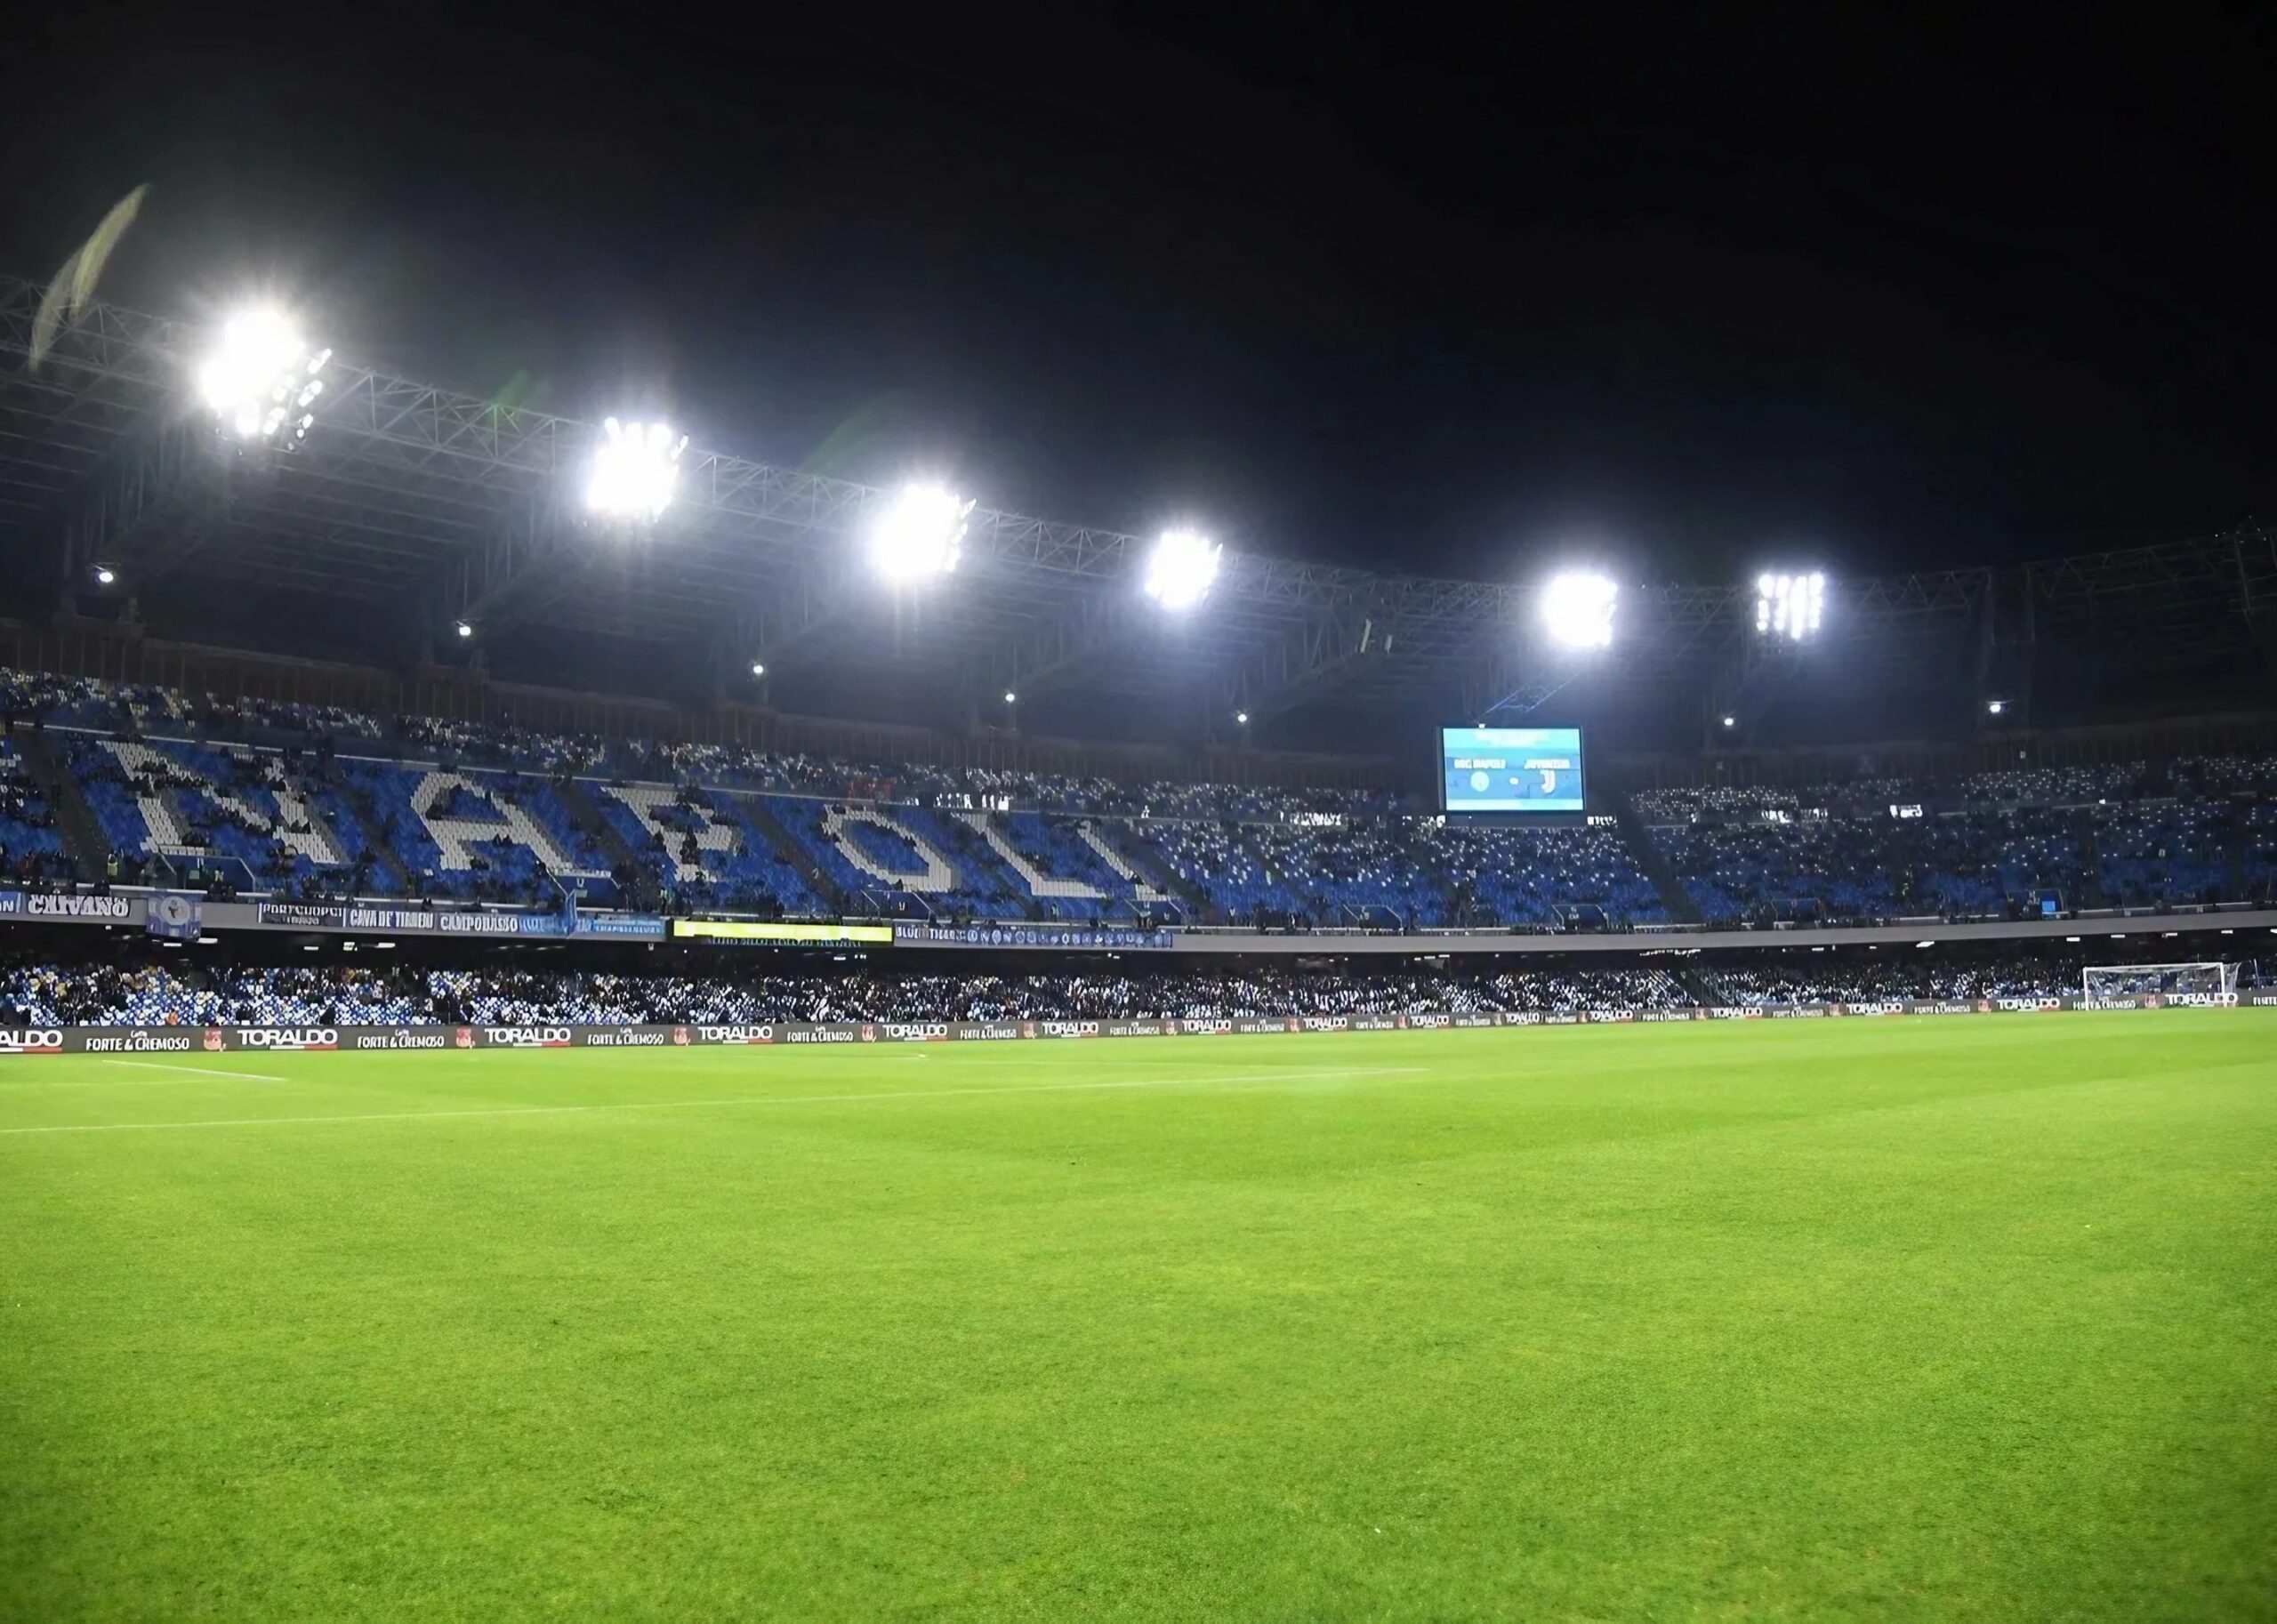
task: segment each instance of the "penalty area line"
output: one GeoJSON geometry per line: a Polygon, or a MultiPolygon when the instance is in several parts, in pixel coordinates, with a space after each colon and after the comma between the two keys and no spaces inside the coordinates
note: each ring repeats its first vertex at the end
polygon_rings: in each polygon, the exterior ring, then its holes
{"type": "Polygon", "coordinates": [[[878,1091],[830,1095],[772,1096],[571,1105],[489,1107],[428,1111],[113,1123],[68,1124],[0,1128],[0,1137],[58,1134],[506,1117],[699,1108],[708,1106],[774,1106],[941,1099],[971,1097],[1183,1088],[1208,1089],[1216,1086],[1420,1074],[1433,1069],[1426,1066],[1268,1072],[1214,1077],[1194,1076],[1053,1084],[878,1091]]]}
{"type": "Polygon", "coordinates": [[[104,1063],[110,1065],[275,1082],[283,1082],[290,1080],[275,1074],[253,1073],[198,1065],[115,1058],[106,1058],[104,1063]]]}

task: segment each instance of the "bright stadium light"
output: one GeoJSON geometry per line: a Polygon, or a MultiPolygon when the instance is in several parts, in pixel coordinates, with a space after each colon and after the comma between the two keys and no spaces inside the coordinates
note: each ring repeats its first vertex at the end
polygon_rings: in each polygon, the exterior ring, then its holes
{"type": "Polygon", "coordinates": [[[1181,611],[1194,607],[1206,597],[1219,573],[1222,546],[1193,530],[1173,529],[1162,534],[1149,556],[1144,584],[1145,591],[1168,610],[1181,611]]]}
{"type": "Polygon", "coordinates": [[[1757,633],[1773,639],[1800,643],[1819,632],[1823,620],[1825,578],[1822,572],[1802,574],[1766,573],[1758,576],[1755,618],[1757,633]]]}
{"type": "Polygon", "coordinates": [[[1609,647],[1613,639],[1613,619],[1619,594],[1619,585],[1608,577],[1590,571],[1565,572],[1549,579],[1541,596],[1541,614],[1545,630],[1553,641],[1572,648],[1609,647]]]}
{"type": "Polygon", "coordinates": [[[1237,725],[1247,727],[1250,721],[1250,714],[1245,711],[1236,711],[1235,717],[1237,725]]]}
{"type": "Polygon", "coordinates": [[[97,564],[93,569],[93,578],[99,585],[107,586],[113,584],[117,579],[116,571],[110,567],[104,564],[97,564]]]}
{"type": "Polygon", "coordinates": [[[474,628],[471,623],[463,619],[455,622],[454,629],[456,636],[462,639],[471,639],[474,634],[474,628]]]}
{"type": "Polygon", "coordinates": [[[1008,705],[1017,704],[1017,694],[1013,691],[1008,690],[1002,695],[1003,703],[1008,705]]]}
{"type": "Polygon", "coordinates": [[[1995,716],[2002,715],[2006,709],[2006,700],[1995,698],[1987,702],[1986,709],[1989,714],[1995,716]]]}
{"type": "Polygon", "coordinates": [[[1721,717],[1721,726],[1726,729],[1736,728],[1736,719],[1734,715],[1726,714],[1721,717]]]}
{"type": "Polygon", "coordinates": [[[655,520],[671,502],[677,488],[680,459],[689,441],[664,423],[623,423],[612,416],[604,422],[604,438],[594,454],[584,494],[589,509],[606,517],[639,521],[655,520]]]}
{"type": "Polygon", "coordinates": [[[227,434],[246,444],[264,443],[287,448],[297,446],[313,424],[313,406],[326,387],[320,374],[332,356],[328,349],[311,352],[291,320],[277,310],[259,306],[236,314],[225,323],[214,346],[197,367],[194,379],[199,397],[227,434]]]}
{"type": "Polygon", "coordinates": [[[878,515],[869,530],[868,545],[873,565],[883,577],[896,585],[918,583],[955,569],[973,501],[961,498],[939,484],[919,482],[905,486],[878,515]]]}
{"type": "Polygon", "coordinates": [[[767,668],[762,662],[754,661],[751,666],[751,673],[755,678],[764,678],[767,668]]]}

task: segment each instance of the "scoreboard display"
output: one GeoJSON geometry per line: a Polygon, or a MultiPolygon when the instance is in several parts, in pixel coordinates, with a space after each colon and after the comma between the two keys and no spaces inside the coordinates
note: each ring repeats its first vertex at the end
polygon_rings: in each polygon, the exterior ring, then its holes
{"type": "Polygon", "coordinates": [[[1585,810],[1581,736],[1579,728],[1449,728],[1442,729],[1443,809],[1448,813],[1580,813],[1585,810]]]}

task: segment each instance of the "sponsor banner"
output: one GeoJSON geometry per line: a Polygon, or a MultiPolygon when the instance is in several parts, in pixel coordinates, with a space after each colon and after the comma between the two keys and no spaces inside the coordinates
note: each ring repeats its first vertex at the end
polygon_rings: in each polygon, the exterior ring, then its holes
{"type": "Polygon", "coordinates": [[[890,926],[801,922],[778,922],[676,919],[670,921],[670,935],[676,939],[695,939],[770,945],[889,945],[897,939],[894,929],[890,926]]]}
{"type": "Polygon", "coordinates": [[[201,1047],[208,1052],[222,1052],[232,1049],[292,1052],[334,1050],[342,1047],[338,1028],[313,1027],[293,1028],[258,1026],[254,1027],[205,1028],[202,1033],[201,1047]]]}
{"type": "Polygon", "coordinates": [[[1170,951],[1174,945],[1173,931],[1161,928],[980,922],[965,925],[944,925],[921,921],[905,921],[893,926],[894,940],[910,945],[1037,948],[1075,948],[1140,951],[1170,951]]]}
{"type": "Polygon", "coordinates": [[[20,914],[25,911],[26,893],[11,889],[0,889],[0,915],[12,915],[20,914]]]}
{"type": "Polygon", "coordinates": [[[157,894],[148,900],[145,921],[146,933],[152,937],[175,940],[194,940],[202,931],[203,897],[187,893],[169,891],[157,894]]]}
{"type": "Polygon", "coordinates": [[[350,1050],[439,1050],[453,1047],[454,1028],[441,1026],[421,1027],[367,1028],[342,1028],[339,1047],[350,1050]]]}
{"type": "MultiPolygon", "coordinates": [[[[1380,1016],[1191,1019],[729,1025],[334,1026],[0,1027],[0,1057],[68,1054],[108,1055],[473,1049],[631,1049],[873,1043],[990,1041],[1106,1037],[1208,1036],[1449,1029],[1476,1026],[1527,1027],[1760,1017],[1778,1019],[1829,1018],[1838,1007],[1814,1005],[1754,1008],[1504,1013],[1490,1016],[1431,1012],[1380,1016]]],[[[2256,1006],[2277,1008],[2277,989],[2232,995],[2205,994],[2146,996],[2133,1001],[2032,998],[1908,1002],[1904,1013],[1967,1015],[2128,1008],[2141,1009],[2256,1006]]],[[[1890,1005],[1841,1006],[1849,1014],[1895,1012],[1890,1005]]]]}

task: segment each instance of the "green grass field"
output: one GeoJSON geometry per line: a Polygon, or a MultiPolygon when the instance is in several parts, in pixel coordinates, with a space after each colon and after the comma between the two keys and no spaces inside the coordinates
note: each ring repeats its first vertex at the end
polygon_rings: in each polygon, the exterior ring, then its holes
{"type": "Polygon", "coordinates": [[[20,1060],[0,1066],[0,1617],[237,1620],[803,1617],[2232,1619],[2277,1615],[2277,1014],[2226,1011],[857,1049],[20,1060]]]}

